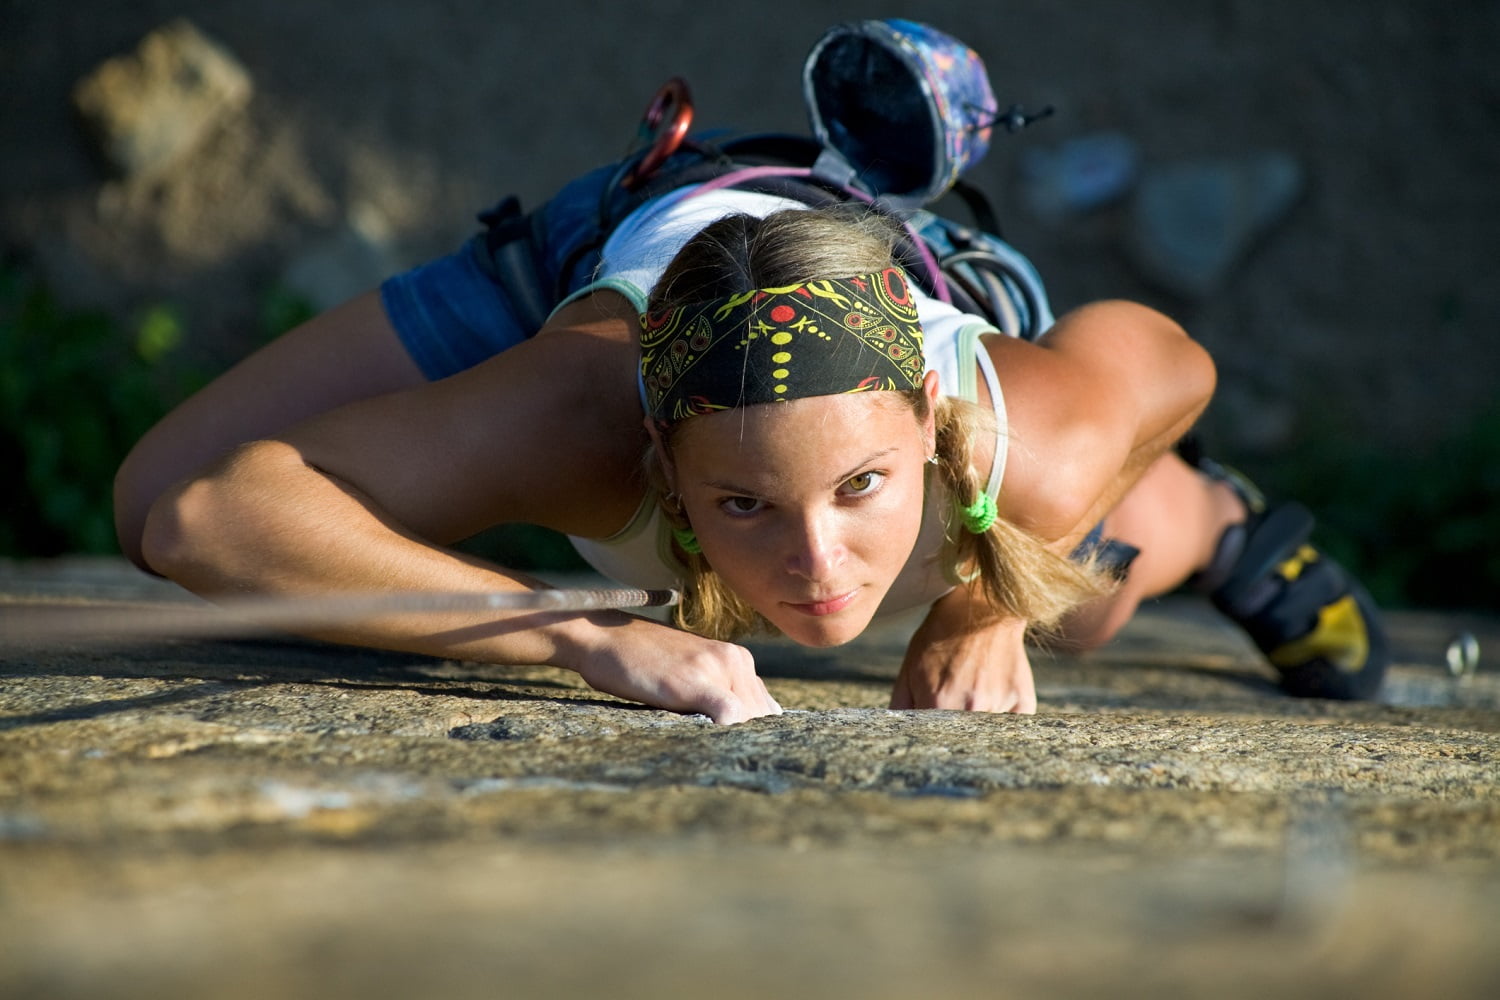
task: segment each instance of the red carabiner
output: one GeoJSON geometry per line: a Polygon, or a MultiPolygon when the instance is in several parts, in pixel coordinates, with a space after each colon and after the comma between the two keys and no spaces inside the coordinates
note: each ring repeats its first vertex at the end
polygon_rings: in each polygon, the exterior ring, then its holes
{"type": "Polygon", "coordinates": [[[629,190],[651,177],[656,171],[680,146],[688,131],[693,115],[691,96],[686,81],[680,77],[673,77],[658,90],[645,111],[640,128],[641,138],[650,138],[652,144],[623,180],[622,185],[629,190]]]}

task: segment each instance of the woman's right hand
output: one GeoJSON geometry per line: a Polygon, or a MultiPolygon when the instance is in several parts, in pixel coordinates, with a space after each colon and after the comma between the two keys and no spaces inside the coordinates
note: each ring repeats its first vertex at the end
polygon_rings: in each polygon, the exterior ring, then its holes
{"type": "Polygon", "coordinates": [[[741,645],[709,639],[642,619],[621,615],[622,621],[605,622],[595,619],[577,632],[572,653],[560,659],[596,690],[672,711],[703,714],[722,725],[783,712],[756,673],[752,653],[741,645]]]}

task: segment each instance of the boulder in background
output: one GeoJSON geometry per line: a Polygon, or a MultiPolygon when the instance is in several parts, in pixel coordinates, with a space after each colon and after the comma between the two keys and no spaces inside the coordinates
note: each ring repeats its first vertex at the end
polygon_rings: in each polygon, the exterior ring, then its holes
{"type": "Polygon", "coordinates": [[[133,52],[109,59],[77,83],[72,94],[72,102],[101,158],[116,172],[130,179],[153,175],[193,150],[221,120],[247,106],[254,90],[250,76],[238,60],[221,45],[207,37],[189,21],[177,19],[148,34],[133,52]]]}

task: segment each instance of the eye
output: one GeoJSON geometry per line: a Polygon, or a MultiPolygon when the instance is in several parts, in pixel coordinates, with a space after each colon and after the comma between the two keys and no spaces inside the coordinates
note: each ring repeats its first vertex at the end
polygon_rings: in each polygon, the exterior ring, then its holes
{"type": "Polygon", "coordinates": [[[733,496],[723,499],[720,503],[721,509],[733,516],[747,516],[758,512],[765,506],[764,501],[749,496],[733,496]]]}
{"type": "Polygon", "coordinates": [[[878,490],[884,481],[885,474],[877,471],[867,471],[854,476],[845,482],[843,491],[847,495],[860,496],[869,494],[878,490]]]}

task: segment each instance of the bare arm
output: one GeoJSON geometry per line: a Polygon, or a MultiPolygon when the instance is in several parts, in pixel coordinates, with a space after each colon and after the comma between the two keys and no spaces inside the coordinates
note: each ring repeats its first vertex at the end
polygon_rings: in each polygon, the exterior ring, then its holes
{"type": "MultiPolygon", "coordinates": [[[[522,519],[581,534],[604,534],[623,524],[641,496],[635,473],[643,438],[634,391],[631,328],[620,318],[583,303],[531,341],[452,379],[341,407],[269,439],[245,445],[204,473],[168,491],[152,508],[145,527],[144,554],[154,568],[197,592],[293,594],[387,589],[486,590],[526,589],[533,580],[440,547],[490,523],[522,519]]],[[[577,670],[595,688],[664,707],[704,711],[720,721],[735,721],[774,710],[747,652],[619,613],[572,615],[515,613],[395,616],[320,637],[450,657],[498,662],[548,663],[577,670]]]]}
{"type": "Polygon", "coordinates": [[[247,357],[175,409],[142,437],[121,465],[114,483],[116,532],[124,555],[145,569],[141,538],[149,509],[169,487],[246,442],[270,436],[319,413],[359,400],[422,384],[426,381],[400,342],[383,311],[378,292],[372,291],[317,317],[247,357]]]}
{"type": "Polygon", "coordinates": [[[959,586],[935,603],[910,642],[891,697],[891,709],[933,708],[1030,714],[1036,711],[1035,685],[1025,645],[1026,622],[1019,619],[996,619],[986,599],[973,586],[959,586]]]}
{"type": "MultiPolygon", "coordinates": [[[[1142,306],[1106,301],[1067,314],[1038,345],[996,336],[986,340],[1001,380],[1010,424],[1009,458],[999,500],[1001,515],[1051,541],[1056,551],[1065,556],[1191,425],[1207,403],[1215,384],[1210,357],[1171,320],[1142,306]]],[[[892,698],[892,707],[941,707],[1029,713],[1036,710],[1035,684],[1023,641],[1027,622],[995,616],[973,587],[959,587],[935,604],[910,643],[892,698]]]]}
{"type": "Polygon", "coordinates": [[[986,340],[1002,383],[1010,427],[1010,455],[999,501],[1002,516],[1069,550],[1191,426],[1207,404],[1215,387],[1215,369],[1207,352],[1165,315],[1135,303],[1110,301],[1087,306],[1064,315],[1038,345],[998,336],[986,340]]]}

